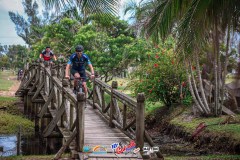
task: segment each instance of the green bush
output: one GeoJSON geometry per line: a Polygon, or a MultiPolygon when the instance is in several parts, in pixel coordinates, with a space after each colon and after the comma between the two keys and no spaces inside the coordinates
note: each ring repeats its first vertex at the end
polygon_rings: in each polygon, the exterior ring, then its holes
{"type": "MultiPolygon", "coordinates": [[[[187,92],[186,76],[185,69],[181,66],[185,66],[180,63],[176,57],[177,57],[169,45],[161,48],[158,47],[152,50],[147,54],[148,62],[141,65],[136,72],[134,77],[138,79],[132,82],[131,85],[135,92],[135,94],[142,92],[144,92],[149,101],[155,102],[162,101],[165,105],[169,106],[173,104],[173,103],[177,103],[181,101],[181,98],[185,98],[186,93],[180,93],[180,88],[183,88],[182,91],[187,92]],[[183,95],[182,97],[179,95],[183,95]]],[[[183,101],[190,103],[190,99],[186,99],[183,101]]]]}

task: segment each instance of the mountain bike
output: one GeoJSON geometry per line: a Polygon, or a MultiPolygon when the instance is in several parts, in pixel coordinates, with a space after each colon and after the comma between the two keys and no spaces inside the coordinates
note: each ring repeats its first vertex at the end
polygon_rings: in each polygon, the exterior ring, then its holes
{"type": "Polygon", "coordinates": [[[78,77],[80,78],[75,78],[77,81],[77,83],[75,87],[74,93],[77,94],[78,92],[83,93],[84,93],[84,88],[83,83],[86,78],[84,77],[78,77]]]}

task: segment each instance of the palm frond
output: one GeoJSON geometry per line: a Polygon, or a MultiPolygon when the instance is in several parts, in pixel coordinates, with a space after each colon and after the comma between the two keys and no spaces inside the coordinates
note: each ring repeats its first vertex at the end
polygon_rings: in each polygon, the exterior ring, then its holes
{"type": "Polygon", "coordinates": [[[77,6],[82,12],[83,10],[90,13],[95,13],[102,14],[100,13],[116,14],[118,13],[119,5],[119,1],[117,0],[79,0],[42,0],[45,5],[46,6],[50,8],[55,8],[55,10],[59,12],[60,11],[64,9],[69,8],[69,6],[77,6]]]}
{"type": "Polygon", "coordinates": [[[159,0],[155,2],[151,2],[154,4],[151,6],[155,6],[150,14],[150,18],[149,21],[147,21],[144,28],[148,36],[150,36],[156,40],[160,38],[166,38],[166,37],[170,32],[172,28],[172,27],[177,19],[176,20],[177,14],[177,13],[181,12],[181,9],[184,8],[183,5],[183,1],[181,0],[159,0]]]}

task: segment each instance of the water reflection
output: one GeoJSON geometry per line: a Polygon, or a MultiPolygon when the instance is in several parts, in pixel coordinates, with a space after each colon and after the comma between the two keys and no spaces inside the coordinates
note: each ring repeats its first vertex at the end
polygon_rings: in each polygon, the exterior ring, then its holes
{"type": "Polygon", "coordinates": [[[22,155],[38,155],[55,154],[59,150],[62,145],[62,138],[43,138],[38,134],[34,134],[36,135],[22,137],[22,155]]]}
{"type": "MultiPolygon", "coordinates": [[[[23,155],[39,155],[54,154],[58,152],[62,145],[62,138],[43,138],[38,134],[34,134],[36,135],[26,136],[22,136],[21,141],[21,146],[20,153],[23,155]]],[[[0,136],[0,148],[3,147],[3,151],[2,153],[0,149],[0,157],[2,156],[7,157],[5,156],[10,156],[17,155],[17,139],[16,135],[3,135],[5,136],[0,136]]]]}
{"type": "Polygon", "coordinates": [[[0,157],[3,156],[3,157],[7,156],[16,155],[17,153],[16,147],[17,137],[14,135],[10,135],[6,136],[0,136],[0,146],[1,148],[0,153],[0,157]]]}

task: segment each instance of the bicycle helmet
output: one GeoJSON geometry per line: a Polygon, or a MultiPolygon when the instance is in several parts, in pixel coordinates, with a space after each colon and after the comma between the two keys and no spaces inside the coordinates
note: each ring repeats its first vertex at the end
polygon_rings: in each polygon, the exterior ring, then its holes
{"type": "Polygon", "coordinates": [[[75,49],[76,52],[82,52],[84,49],[82,45],[77,45],[75,49]]]}

